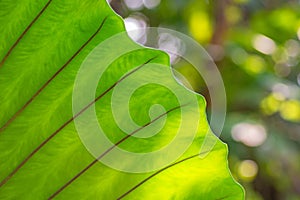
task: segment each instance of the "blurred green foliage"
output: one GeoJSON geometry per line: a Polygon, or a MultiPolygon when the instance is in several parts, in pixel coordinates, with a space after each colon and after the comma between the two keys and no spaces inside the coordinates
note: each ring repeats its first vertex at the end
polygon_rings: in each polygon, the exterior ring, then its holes
{"type": "MultiPolygon", "coordinates": [[[[125,18],[137,16],[149,26],[158,26],[170,28],[188,34],[205,47],[215,61],[222,75],[227,92],[228,104],[228,111],[225,126],[221,138],[229,144],[231,169],[234,176],[246,189],[247,199],[289,199],[300,199],[300,63],[300,2],[295,0],[218,0],[214,1],[196,0],[137,0],[133,1],[127,0],[122,1],[114,0],[110,4],[119,14],[125,18]]],[[[189,80],[195,90],[204,95],[209,102],[209,97],[202,79],[194,72],[192,67],[186,62],[180,60],[173,66],[189,80]]]]}

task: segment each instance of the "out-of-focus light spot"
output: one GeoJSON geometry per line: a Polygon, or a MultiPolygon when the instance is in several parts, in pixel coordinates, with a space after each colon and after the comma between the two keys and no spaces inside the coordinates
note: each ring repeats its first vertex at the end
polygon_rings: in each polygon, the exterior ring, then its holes
{"type": "Polygon", "coordinates": [[[225,11],[226,19],[227,19],[229,23],[234,24],[236,24],[239,20],[240,22],[241,16],[241,11],[238,7],[234,6],[228,6],[225,11]]]}
{"type": "Polygon", "coordinates": [[[234,2],[240,4],[244,4],[250,1],[248,0],[234,0],[234,2]]]}
{"type": "Polygon", "coordinates": [[[298,74],[297,78],[297,82],[300,87],[300,74],[298,74]]]}
{"type": "Polygon", "coordinates": [[[272,90],[275,96],[276,99],[276,96],[278,100],[284,100],[290,97],[290,90],[289,86],[286,85],[281,83],[279,83],[275,84],[272,88],[272,90]]]}
{"type": "Polygon", "coordinates": [[[219,61],[223,59],[224,55],[224,50],[222,46],[218,45],[208,45],[207,50],[209,54],[213,59],[215,61],[219,61]]]}
{"type": "Polygon", "coordinates": [[[285,44],[285,46],[288,56],[295,57],[299,55],[300,53],[300,46],[298,41],[294,40],[288,40],[285,44]]]}
{"type": "Polygon", "coordinates": [[[244,63],[248,55],[246,51],[244,49],[240,48],[236,48],[232,51],[231,56],[231,58],[234,63],[238,65],[240,65],[244,63]]]}
{"type": "Polygon", "coordinates": [[[210,19],[207,13],[198,11],[199,12],[194,12],[190,15],[189,22],[189,30],[194,38],[199,42],[202,43],[208,42],[210,39],[212,35],[212,26],[210,20],[210,19]]]}
{"type": "Polygon", "coordinates": [[[277,64],[274,66],[275,72],[275,74],[280,77],[287,77],[291,72],[291,68],[288,66],[284,64],[277,64]]]}
{"type": "Polygon", "coordinates": [[[286,63],[287,62],[289,57],[285,48],[278,47],[274,53],[272,55],[272,59],[278,64],[286,63]]]}
{"type": "Polygon", "coordinates": [[[300,28],[299,26],[297,33],[298,38],[300,41],[300,28]]]}
{"type": "Polygon", "coordinates": [[[125,3],[128,8],[132,10],[138,10],[142,9],[144,4],[143,5],[143,0],[124,0],[125,3]]]}
{"type": "Polygon", "coordinates": [[[255,36],[252,42],[254,48],[258,51],[264,54],[270,55],[275,52],[276,48],[276,45],[274,41],[268,37],[267,37],[263,35],[259,34],[255,36]]]}
{"type": "Polygon", "coordinates": [[[244,123],[240,123],[235,125],[234,125],[231,131],[232,137],[235,141],[241,142],[246,145],[252,147],[261,146],[259,145],[263,144],[267,137],[267,134],[265,129],[262,125],[256,124],[244,123]]]}
{"type": "Polygon", "coordinates": [[[265,71],[266,64],[263,58],[260,57],[255,55],[251,55],[247,57],[243,66],[246,71],[250,74],[256,75],[261,73],[265,71]]]}
{"type": "Polygon", "coordinates": [[[288,67],[292,67],[298,65],[299,61],[300,60],[296,57],[289,57],[287,64],[288,67]]]}
{"type": "Polygon", "coordinates": [[[142,18],[138,17],[129,17],[124,19],[125,25],[127,31],[129,36],[135,41],[141,44],[144,44],[146,41],[146,30],[147,24],[142,18]]]}
{"type": "Polygon", "coordinates": [[[245,160],[241,162],[238,167],[238,173],[240,177],[241,178],[246,181],[252,181],[256,176],[258,172],[258,166],[255,161],[249,160],[245,160]]]}
{"type": "Polygon", "coordinates": [[[166,33],[161,33],[160,35],[159,33],[159,38],[158,45],[159,49],[160,49],[167,52],[169,54],[171,63],[173,64],[176,63],[176,62],[180,55],[183,55],[185,51],[185,47],[186,48],[182,41],[178,38],[170,34],[166,33]]]}
{"type": "Polygon", "coordinates": [[[272,96],[277,100],[280,101],[284,101],[286,98],[286,96],[279,92],[273,92],[272,96]]]}
{"type": "Polygon", "coordinates": [[[291,30],[294,29],[290,27],[297,27],[298,22],[298,18],[296,13],[292,10],[294,9],[278,9],[271,14],[271,18],[270,19],[275,22],[276,20],[276,27],[277,27],[282,30],[291,30]]]}
{"type": "Polygon", "coordinates": [[[272,94],[263,99],[260,106],[261,106],[262,112],[267,115],[271,115],[277,112],[278,112],[279,108],[280,108],[282,101],[283,98],[284,100],[284,96],[283,96],[279,93],[272,93],[272,94]]]}
{"type": "Polygon", "coordinates": [[[143,2],[145,7],[149,9],[152,9],[156,7],[160,4],[161,0],[144,0],[143,2]]]}
{"type": "Polygon", "coordinates": [[[288,121],[295,122],[300,122],[300,102],[296,100],[288,100],[290,101],[286,101],[281,105],[280,110],[280,114],[282,118],[288,121]]]}

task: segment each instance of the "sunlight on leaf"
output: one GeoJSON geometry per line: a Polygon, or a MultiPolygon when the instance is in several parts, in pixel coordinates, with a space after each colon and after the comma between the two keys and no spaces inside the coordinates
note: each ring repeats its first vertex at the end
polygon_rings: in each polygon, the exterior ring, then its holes
{"type": "MultiPolygon", "coordinates": [[[[110,49],[107,57],[96,58],[102,61],[109,60],[109,56],[128,44],[141,49],[121,55],[111,63],[97,84],[96,93],[92,103],[81,105],[85,108],[74,115],[72,108],[72,97],[75,78],[83,62],[98,45],[107,39],[125,30],[124,21],[112,11],[105,0],[32,0],[23,1],[0,1],[0,21],[3,26],[0,30],[0,83],[1,97],[0,106],[1,110],[0,127],[0,199],[119,199],[123,198],[132,199],[243,199],[244,195],[243,189],[231,176],[227,163],[227,146],[219,140],[206,157],[200,159],[199,151],[204,139],[207,135],[214,137],[209,127],[205,113],[206,103],[203,97],[198,94],[196,101],[200,109],[199,124],[192,124],[197,127],[196,137],[190,147],[177,160],[158,170],[146,173],[125,173],[109,167],[97,160],[110,154],[115,147],[121,147],[132,152],[148,152],[154,150],[176,135],[176,131],[182,120],[179,116],[183,110],[182,105],[178,105],[177,100],[162,87],[146,87],[136,91],[130,100],[131,113],[141,127],[134,132],[141,131],[154,124],[147,134],[151,135],[156,123],[166,118],[165,126],[159,134],[147,140],[133,137],[119,128],[113,118],[111,100],[115,88],[129,77],[135,77],[139,80],[156,77],[154,71],[147,73],[138,73],[141,68],[148,64],[162,64],[169,67],[170,61],[166,53],[152,49],[142,48],[127,37],[122,41],[124,45],[120,45],[120,49],[110,49]],[[114,144],[98,157],[93,156],[80,140],[74,121],[87,113],[92,104],[97,112],[97,120],[106,131],[107,136],[114,144]],[[163,115],[149,117],[147,112],[149,105],[163,103],[164,111],[163,115]]],[[[91,117],[82,122],[87,134],[93,131],[89,126],[93,121],[91,117]]],[[[188,107],[185,120],[195,118],[195,107],[188,107]]],[[[124,165],[138,164],[127,162],[118,157],[113,157],[115,162],[124,165]]],[[[165,82],[181,87],[171,76],[165,82]]],[[[90,65],[89,71],[96,72],[99,66],[90,65]]],[[[203,29],[209,31],[207,22],[204,22],[203,29]]],[[[167,68],[169,72],[161,75],[171,75],[171,70],[167,68]]],[[[166,155],[161,160],[171,155],[166,155]]]]}

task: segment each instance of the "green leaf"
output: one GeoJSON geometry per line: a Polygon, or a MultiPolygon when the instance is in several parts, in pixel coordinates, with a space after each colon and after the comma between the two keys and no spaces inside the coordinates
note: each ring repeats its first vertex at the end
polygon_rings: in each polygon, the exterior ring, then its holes
{"type": "MultiPolygon", "coordinates": [[[[80,99],[89,90],[77,92],[75,82],[78,71],[90,53],[100,44],[108,38],[124,31],[123,20],[115,14],[104,0],[24,0],[20,1],[2,0],[0,4],[0,20],[1,24],[0,35],[0,87],[1,95],[0,106],[1,110],[0,121],[0,199],[46,199],[50,198],[67,199],[116,199],[120,198],[135,199],[242,199],[244,195],[241,187],[233,180],[227,165],[227,146],[218,140],[211,152],[204,157],[199,157],[199,152],[205,137],[215,138],[209,129],[205,114],[205,102],[203,97],[197,95],[197,105],[187,102],[183,105],[168,88],[154,84],[145,85],[133,92],[128,104],[121,105],[127,94],[123,92],[117,101],[120,108],[117,112],[118,118],[122,117],[125,112],[122,108],[128,107],[131,117],[139,127],[128,135],[118,125],[114,118],[111,103],[115,89],[124,82],[158,79],[167,85],[176,87],[189,97],[196,97],[176,82],[169,67],[169,58],[164,52],[140,47],[127,37],[122,40],[123,46],[137,47],[134,51],[126,53],[114,60],[104,72],[96,88],[94,101],[89,105],[80,99]],[[171,163],[153,171],[141,173],[122,172],[105,165],[96,159],[111,159],[114,164],[124,167],[155,165],[174,155],[176,148],[159,158],[150,161],[142,160],[138,163],[123,160],[123,157],[111,156],[117,146],[130,152],[147,153],[164,147],[174,138],[184,119],[191,122],[198,122],[188,124],[184,130],[186,134],[179,138],[178,147],[192,136],[193,128],[196,124],[196,136],[188,149],[171,163]],[[81,140],[88,139],[93,130],[89,128],[96,122],[90,116],[94,105],[97,112],[97,119],[107,136],[115,145],[108,148],[99,141],[94,143],[105,150],[98,152],[84,146],[81,140]],[[79,105],[72,108],[73,90],[78,95],[79,105]],[[148,111],[153,104],[161,104],[165,109],[158,108],[148,115],[148,111]],[[150,136],[155,129],[157,134],[149,138],[137,138],[135,134],[150,136]],[[149,68],[155,64],[162,64],[161,68],[149,68]],[[80,139],[78,131],[81,127],[83,132],[80,139]],[[161,125],[165,125],[161,129],[157,129],[161,125]],[[147,74],[143,69],[148,69],[147,74]],[[200,112],[196,112],[199,106],[200,112]]],[[[91,74],[101,69],[103,65],[88,65],[91,74]]],[[[109,52],[107,57],[102,57],[99,62],[105,62],[109,57],[109,52]]],[[[116,52],[120,49],[111,49],[110,52],[116,52]]],[[[106,50],[100,48],[99,54],[106,50]]]]}

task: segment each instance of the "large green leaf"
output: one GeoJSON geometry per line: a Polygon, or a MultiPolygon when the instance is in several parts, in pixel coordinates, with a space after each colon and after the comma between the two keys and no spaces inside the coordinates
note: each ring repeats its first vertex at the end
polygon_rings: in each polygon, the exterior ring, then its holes
{"type": "MultiPolygon", "coordinates": [[[[100,79],[95,98],[91,105],[95,106],[98,120],[108,137],[115,145],[98,156],[90,148],[91,154],[80,140],[74,121],[85,115],[82,119],[88,136],[90,122],[89,117],[90,105],[82,105],[83,110],[73,115],[72,106],[72,97],[76,75],[83,61],[95,47],[106,39],[125,30],[123,22],[111,9],[104,0],[1,0],[0,5],[0,19],[1,23],[0,36],[0,87],[1,95],[0,106],[1,110],[0,121],[0,199],[45,199],[49,198],[72,199],[115,199],[119,198],[138,199],[243,199],[243,190],[231,177],[227,164],[227,147],[220,140],[204,158],[199,157],[199,151],[204,139],[208,135],[214,138],[209,129],[205,114],[205,102],[202,96],[197,96],[197,107],[188,104],[181,106],[174,95],[164,87],[153,84],[143,86],[133,93],[128,106],[131,116],[141,127],[128,136],[118,126],[112,113],[111,100],[114,90],[122,81],[160,78],[168,84],[184,88],[175,81],[170,70],[165,75],[155,70],[144,73],[139,70],[150,63],[169,65],[169,58],[165,53],[151,49],[141,48],[128,38],[124,39],[126,44],[138,47],[135,51],[124,54],[111,63],[100,79]],[[138,173],[126,173],[111,168],[99,162],[96,158],[105,158],[113,152],[113,148],[117,146],[132,152],[145,153],[162,148],[175,136],[183,117],[191,121],[199,117],[195,111],[200,107],[200,118],[195,139],[185,153],[167,166],[152,172],[138,173]],[[132,136],[140,131],[150,135],[164,120],[166,121],[163,128],[153,137],[145,139],[132,136]],[[148,111],[153,103],[164,106],[165,112],[148,117],[148,111]]],[[[114,161],[122,165],[134,165],[137,163],[129,163],[118,157],[113,157],[114,161]]],[[[193,125],[185,127],[186,135],[181,137],[180,142],[189,139],[189,132],[193,125]]],[[[172,157],[172,151],[164,155],[172,157]]],[[[98,70],[96,66],[91,66],[93,70],[98,70]]]]}

